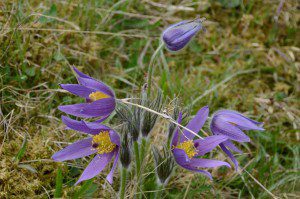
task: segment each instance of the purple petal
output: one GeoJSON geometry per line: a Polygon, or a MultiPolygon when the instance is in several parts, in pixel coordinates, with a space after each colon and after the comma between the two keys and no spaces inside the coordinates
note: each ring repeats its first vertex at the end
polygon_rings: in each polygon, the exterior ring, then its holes
{"type": "Polygon", "coordinates": [[[238,168],[238,164],[239,165],[237,160],[233,155],[224,145],[225,144],[220,144],[221,149],[227,154],[234,164],[235,165],[235,169],[237,172],[238,168]]]}
{"type": "Polygon", "coordinates": [[[113,175],[119,159],[119,149],[116,149],[115,154],[116,154],[115,159],[113,165],[109,174],[107,175],[106,179],[111,185],[113,182],[113,175]]]}
{"type": "Polygon", "coordinates": [[[226,122],[227,121],[219,120],[213,120],[211,124],[211,131],[215,134],[220,134],[228,136],[231,139],[240,142],[249,142],[250,140],[250,138],[246,135],[236,126],[226,122]]]}
{"type": "Polygon", "coordinates": [[[73,70],[76,72],[79,77],[86,78],[91,78],[91,77],[85,74],[80,71],[74,66],[73,65],[73,70]]]}
{"type": "Polygon", "coordinates": [[[86,105],[81,111],[81,114],[87,115],[90,117],[106,116],[110,114],[115,108],[115,99],[113,98],[106,98],[98,100],[86,105]]]}
{"type": "Polygon", "coordinates": [[[195,20],[191,21],[183,21],[179,23],[173,25],[166,29],[163,33],[162,38],[166,45],[168,49],[173,51],[177,51],[183,48],[200,29],[202,29],[202,23],[198,21],[195,20]]]}
{"type": "MultiPolygon", "coordinates": [[[[186,127],[196,133],[198,133],[203,126],[207,118],[209,113],[209,109],[208,106],[204,106],[199,110],[194,118],[190,121],[186,127]]],[[[183,132],[185,136],[181,136],[181,142],[185,141],[189,139],[191,140],[192,139],[196,136],[190,132],[186,130],[183,130],[183,132]]]]}
{"type": "Polygon", "coordinates": [[[82,120],[80,121],[74,120],[68,117],[64,116],[62,116],[62,121],[71,129],[82,132],[94,135],[98,134],[101,130],[110,130],[110,128],[106,126],[99,123],[93,122],[86,122],[82,120]],[[91,125],[94,128],[90,128],[91,125]]]}
{"type": "Polygon", "coordinates": [[[170,39],[169,41],[166,34],[170,31],[170,30],[179,26],[188,22],[188,20],[183,20],[185,21],[182,21],[178,23],[170,25],[168,28],[166,28],[165,32],[164,30],[162,34],[163,40],[167,40],[168,43],[172,41],[170,39]]]}
{"type": "Polygon", "coordinates": [[[113,92],[107,85],[100,81],[90,78],[86,78],[78,77],[78,79],[79,83],[85,86],[90,88],[95,89],[104,93],[112,97],[114,97],[114,93],[113,92]]]}
{"type": "Polygon", "coordinates": [[[182,46],[180,45],[184,44],[186,45],[193,37],[202,27],[203,26],[195,26],[188,31],[181,30],[183,31],[178,31],[178,32],[174,34],[179,35],[181,36],[179,36],[170,43],[167,45],[174,46],[182,46]]]}
{"type": "Polygon", "coordinates": [[[61,88],[62,88],[68,91],[73,94],[77,95],[84,98],[89,98],[89,95],[93,92],[95,92],[95,89],[88,88],[82,85],[76,84],[60,84],[61,88]]]}
{"type": "Polygon", "coordinates": [[[110,138],[112,142],[119,146],[120,146],[120,138],[119,134],[112,130],[110,130],[109,134],[110,132],[110,138]]]}
{"type": "Polygon", "coordinates": [[[80,104],[66,105],[60,106],[57,108],[61,111],[74,116],[87,118],[92,117],[92,116],[85,114],[82,113],[83,108],[87,106],[89,104],[87,103],[78,103],[80,104]]]}
{"type": "Polygon", "coordinates": [[[230,140],[227,140],[223,142],[224,146],[225,146],[231,150],[239,153],[242,154],[243,152],[233,144],[230,140]]]}
{"type": "Polygon", "coordinates": [[[220,166],[224,166],[231,167],[229,166],[231,165],[226,162],[221,161],[217,160],[205,159],[196,158],[192,158],[189,164],[193,166],[194,167],[211,168],[220,166]]]}
{"type": "Polygon", "coordinates": [[[252,120],[239,113],[235,111],[227,110],[220,110],[222,111],[218,111],[215,115],[217,118],[236,125],[243,130],[258,130],[263,131],[264,129],[259,126],[263,124],[262,123],[252,120]]]}
{"type": "MultiPolygon", "coordinates": [[[[173,146],[177,146],[178,140],[179,127],[177,126],[176,126],[173,136],[171,144],[171,148],[173,146]]],[[[177,123],[181,124],[182,118],[182,112],[179,112],[179,117],[178,115],[177,123]]]]}
{"type": "Polygon", "coordinates": [[[176,148],[175,147],[172,151],[176,162],[180,165],[184,165],[188,163],[190,160],[186,153],[185,154],[184,150],[176,148]]]}
{"type": "Polygon", "coordinates": [[[212,150],[221,143],[227,140],[228,138],[227,136],[219,135],[212,135],[214,136],[210,136],[203,139],[198,139],[194,141],[194,145],[198,151],[198,152],[197,156],[201,156],[211,151],[212,150]]]}
{"type": "Polygon", "coordinates": [[[53,160],[58,162],[62,161],[75,159],[83,157],[88,156],[95,153],[97,151],[92,149],[92,138],[88,138],[76,142],[59,151],[52,156],[52,158],[53,160]]]}
{"type": "Polygon", "coordinates": [[[96,122],[101,123],[107,119],[110,115],[106,115],[108,116],[103,116],[102,118],[95,121],[96,122]]]}
{"type": "Polygon", "coordinates": [[[98,122],[87,122],[83,120],[82,121],[89,129],[93,130],[97,130],[99,134],[100,129],[101,130],[111,130],[111,128],[105,125],[101,124],[98,122]]]}
{"type": "Polygon", "coordinates": [[[77,182],[74,184],[76,185],[82,181],[90,179],[94,177],[100,173],[106,166],[111,160],[113,156],[113,152],[109,153],[101,154],[96,155],[83,172],[81,176],[77,182]]]}
{"type": "Polygon", "coordinates": [[[211,175],[208,171],[198,169],[190,165],[179,165],[182,167],[188,170],[200,173],[203,173],[204,174],[212,180],[213,180],[212,176],[211,175]]]}

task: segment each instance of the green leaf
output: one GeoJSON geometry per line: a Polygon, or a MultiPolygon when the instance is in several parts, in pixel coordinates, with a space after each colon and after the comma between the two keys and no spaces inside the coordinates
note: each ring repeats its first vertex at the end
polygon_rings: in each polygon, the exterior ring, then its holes
{"type": "Polygon", "coordinates": [[[54,198],[61,198],[62,196],[62,191],[63,181],[63,177],[61,168],[58,168],[56,178],[56,183],[54,195],[54,198]]]}
{"type": "Polygon", "coordinates": [[[30,165],[26,164],[19,164],[18,167],[24,169],[25,169],[33,173],[37,173],[37,170],[30,165]]]}
{"type": "Polygon", "coordinates": [[[238,7],[241,3],[241,1],[239,0],[218,0],[221,4],[223,7],[228,8],[233,8],[238,7]]]}
{"type": "Polygon", "coordinates": [[[98,187],[97,185],[93,183],[93,179],[92,179],[85,181],[79,190],[74,194],[73,198],[75,199],[80,198],[84,198],[88,196],[92,196],[92,195],[96,190],[98,187]]]}
{"type": "Polygon", "coordinates": [[[18,81],[25,81],[29,78],[25,75],[21,75],[21,77],[20,75],[18,81]]]}
{"type": "Polygon", "coordinates": [[[34,67],[30,67],[25,69],[25,73],[30,77],[36,76],[35,75],[35,68],[34,67]]]}
{"type": "Polygon", "coordinates": [[[276,101],[283,101],[283,99],[287,97],[285,93],[281,92],[277,92],[276,94],[275,92],[275,97],[276,101]]]}
{"type": "Polygon", "coordinates": [[[53,56],[54,60],[59,61],[65,60],[65,56],[59,51],[58,51],[54,54],[54,58],[53,56]]]}
{"type": "MultiPolygon", "coordinates": [[[[55,4],[52,4],[52,5],[49,10],[43,13],[43,15],[50,16],[57,16],[57,8],[55,4]]],[[[43,16],[39,18],[39,22],[42,23],[46,23],[54,21],[54,19],[45,17],[46,16],[43,16]]]]}
{"type": "Polygon", "coordinates": [[[21,147],[17,154],[14,158],[14,161],[19,162],[19,161],[23,156],[26,150],[27,142],[27,138],[26,133],[21,147]]]}

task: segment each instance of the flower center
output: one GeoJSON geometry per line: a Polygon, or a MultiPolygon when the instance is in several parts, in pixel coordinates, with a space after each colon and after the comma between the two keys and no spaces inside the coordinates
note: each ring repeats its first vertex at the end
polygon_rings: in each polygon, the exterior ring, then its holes
{"type": "Polygon", "coordinates": [[[112,143],[109,135],[109,131],[102,131],[98,134],[93,136],[92,143],[92,147],[96,150],[98,154],[110,153],[111,152],[115,149],[116,145],[117,144],[112,143]]]}
{"type": "Polygon", "coordinates": [[[176,146],[176,148],[184,150],[188,157],[190,158],[194,157],[197,153],[198,152],[194,145],[193,140],[187,140],[189,141],[185,141],[176,146]]]}
{"type": "Polygon", "coordinates": [[[98,91],[95,92],[91,92],[93,93],[89,94],[89,99],[90,97],[91,101],[94,101],[106,98],[110,98],[111,97],[106,94],[102,92],[98,91]]]}

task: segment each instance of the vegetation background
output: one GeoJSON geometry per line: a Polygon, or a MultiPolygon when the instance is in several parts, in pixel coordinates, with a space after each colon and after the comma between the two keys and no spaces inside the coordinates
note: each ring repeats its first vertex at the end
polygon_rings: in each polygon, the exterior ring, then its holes
{"type": "MultiPolygon", "coordinates": [[[[89,158],[57,164],[51,160],[52,154],[68,144],[80,138],[79,134],[73,131],[65,131],[60,118],[62,114],[56,107],[61,104],[69,104],[79,102],[78,98],[68,94],[59,88],[59,83],[75,83],[76,80],[69,66],[75,65],[84,72],[111,85],[119,98],[125,97],[130,92],[138,93],[145,82],[145,76],[151,56],[159,45],[160,35],[164,28],[183,19],[194,19],[197,15],[208,18],[205,24],[208,32],[198,34],[185,49],[175,54],[164,50],[155,64],[156,68],[154,83],[171,100],[175,97],[180,98],[182,105],[193,105],[193,113],[202,106],[209,105],[211,112],[223,108],[236,110],[265,123],[266,132],[249,132],[252,142],[240,146],[245,153],[237,156],[242,168],[247,170],[271,192],[281,198],[299,198],[300,192],[299,130],[300,122],[300,93],[299,30],[300,6],[298,0],[230,0],[205,0],[201,1],[187,0],[162,1],[142,0],[126,0],[116,1],[94,0],[73,1],[63,0],[1,0],[0,5],[0,173],[0,198],[45,198],[60,197],[85,198],[90,197],[115,198],[118,190],[119,182],[119,175],[115,174],[115,182],[111,187],[104,179],[105,173],[76,187],[72,186],[88,162],[89,158]]],[[[244,172],[238,174],[232,169],[222,168],[213,170],[214,181],[210,181],[202,175],[196,174],[177,168],[164,193],[166,198],[269,198],[268,194],[244,172]]],[[[166,122],[161,121],[152,133],[152,142],[157,146],[166,139],[166,122]]],[[[145,194],[149,198],[153,197],[148,191],[155,191],[152,157],[148,156],[149,168],[145,194]]],[[[134,195],[134,181],[129,179],[127,194],[130,198],[134,195]]],[[[219,159],[225,160],[226,156],[215,151],[215,155],[219,159]]]]}

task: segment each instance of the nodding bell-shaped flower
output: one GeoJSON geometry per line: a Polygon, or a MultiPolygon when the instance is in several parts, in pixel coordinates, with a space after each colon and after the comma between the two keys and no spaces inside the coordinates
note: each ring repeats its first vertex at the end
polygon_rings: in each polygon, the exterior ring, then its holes
{"type": "Polygon", "coordinates": [[[214,113],[211,121],[210,128],[214,135],[224,135],[228,137],[228,139],[220,144],[220,146],[224,152],[228,155],[234,164],[236,169],[238,168],[238,163],[236,159],[233,155],[228,149],[239,153],[243,152],[235,146],[231,141],[242,142],[250,142],[250,138],[242,131],[255,130],[261,131],[265,130],[261,127],[263,123],[252,120],[239,113],[235,111],[229,110],[221,110],[214,113]]]}
{"type": "Polygon", "coordinates": [[[171,51],[178,51],[185,47],[189,42],[192,38],[195,35],[201,30],[202,30],[206,31],[202,24],[202,22],[206,19],[204,18],[198,18],[194,20],[185,20],[178,23],[172,25],[165,30],[162,35],[162,39],[165,44],[167,49],[171,51]]]}

